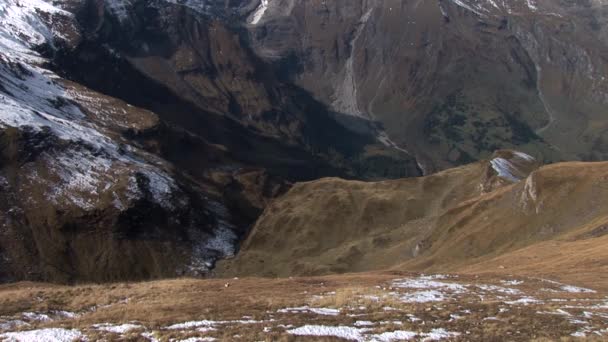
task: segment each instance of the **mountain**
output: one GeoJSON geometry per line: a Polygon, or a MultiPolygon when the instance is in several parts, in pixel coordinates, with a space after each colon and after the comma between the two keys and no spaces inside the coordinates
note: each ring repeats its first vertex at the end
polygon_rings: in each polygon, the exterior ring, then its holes
{"type": "Polygon", "coordinates": [[[548,162],[564,160],[606,160],[606,117],[608,86],[606,78],[608,50],[606,35],[606,1],[524,0],[496,1],[484,0],[384,1],[377,0],[339,1],[270,0],[257,21],[250,17],[250,29],[254,50],[266,60],[290,65],[285,70],[287,77],[310,92],[334,111],[336,116],[346,121],[354,117],[376,122],[387,141],[411,152],[429,173],[489,157],[496,149],[517,148],[548,162]]]}
{"type": "MultiPolygon", "coordinates": [[[[7,0],[0,4],[0,203],[0,281],[31,280],[63,282],[135,280],[190,275],[208,275],[217,260],[235,255],[244,239],[241,268],[248,269],[246,257],[259,230],[283,231],[283,212],[274,214],[266,207],[279,205],[308,184],[320,184],[318,197],[326,187],[347,192],[351,185],[374,188],[378,184],[416,184],[431,179],[442,179],[429,196],[421,196],[397,221],[369,207],[366,218],[351,208],[353,218],[399,224],[401,219],[427,218],[454,207],[451,196],[463,202],[498,191],[515,178],[478,176],[489,168],[484,160],[516,157],[491,157],[495,151],[509,149],[524,152],[540,164],[564,160],[592,161],[606,159],[606,49],[605,1],[526,0],[500,1],[460,0],[415,1],[187,0],[7,0]]],[[[327,257],[332,262],[304,266],[309,273],[368,269],[356,248],[327,257]]],[[[329,216],[330,201],[324,207],[313,205],[307,219],[329,216]]],[[[330,245],[339,249],[354,242],[337,235],[330,245]]],[[[510,175],[519,179],[536,166],[535,162],[510,175]]],[[[378,258],[378,267],[393,265],[378,258]]],[[[387,207],[401,208],[389,198],[387,207]]],[[[292,273],[291,265],[277,273],[292,273]]]]}
{"type": "Polygon", "coordinates": [[[181,141],[198,146],[212,158],[220,158],[224,152],[181,131],[173,131],[160,121],[157,115],[62,78],[51,70],[49,55],[55,53],[60,45],[75,46],[80,38],[74,14],[43,1],[10,1],[0,4],[2,23],[0,30],[0,152],[0,197],[2,229],[0,236],[0,276],[3,280],[28,279],[67,281],[86,279],[99,281],[125,278],[138,279],[181,273],[206,272],[216,257],[232,253],[236,228],[228,219],[224,204],[209,196],[202,186],[174,168],[170,163],[150,151],[133,137],[148,132],[162,144],[162,139],[181,141]]]}
{"type": "Polygon", "coordinates": [[[65,282],[143,279],[189,274],[204,275],[218,258],[234,254],[238,241],[269,200],[284,191],[290,182],[317,178],[324,175],[364,178],[398,177],[421,174],[414,159],[400,151],[384,147],[371,136],[349,131],[328,116],[323,106],[295,87],[273,80],[273,73],[240,42],[238,29],[186,7],[165,1],[77,1],[9,0],[0,4],[0,182],[1,190],[0,280],[30,279],[65,282]]]}
{"type": "Polygon", "coordinates": [[[306,276],[391,269],[427,272],[454,272],[458,270],[476,270],[478,274],[482,272],[532,274],[537,273],[557,275],[567,273],[587,275],[600,281],[599,275],[608,256],[604,249],[608,213],[601,200],[606,194],[607,163],[560,163],[540,167],[535,159],[521,152],[499,151],[491,159],[420,178],[375,182],[348,181],[332,178],[297,184],[267,208],[242,246],[236,258],[224,261],[216,271],[222,276],[306,276]]]}

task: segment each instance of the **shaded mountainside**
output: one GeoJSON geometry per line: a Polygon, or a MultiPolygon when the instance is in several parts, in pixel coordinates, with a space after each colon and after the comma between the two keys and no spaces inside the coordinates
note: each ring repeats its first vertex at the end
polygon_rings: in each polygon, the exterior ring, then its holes
{"type": "Polygon", "coordinates": [[[293,180],[307,180],[329,175],[356,178],[398,177],[421,174],[414,159],[402,152],[376,143],[373,136],[351,132],[327,116],[325,108],[298,89],[272,80],[272,73],[258,75],[265,67],[240,43],[238,32],[193,10],[168,2],[64,1],[57,5],[42,0],[8,1],[0,5],[0,149],[0,280],[28,279],[65,282],[82,281],[112,281],[206,274],[218,258],[232,255],[240,239],[270,199],[284,192],[293,180]],[[221,58],[213,53],[225,53],[233,58],[221,58]],[[216,44],[227,44],[224,51],[216,44]]]}
{"type": "Polygon", "coordinates": [[[561,163],[537,168],[537,161],[519,152],[499,151],[492,159],[420,178],[368,183],[332,179],[296,184],[288,193],[271,204],[257,223],[234,260],[223,261],[218,271],[220,275],[260,275],[273,276],[312,275],[384,269],[401,269],[427,271],[452,271],[465,268],[497,272],[506,267],[505,272],[519,268],[532,272],[559,273],[580,261],[579,267],[570,271],[585,274],[596,274],[608,258],[602,248],[608,213],[601,199],[606,198],[608,167],[607,163],[561,163]],[[546,260],[536,260],[544,256],[562,252],[548,246],[562,246],[572,253],[546,260]],[[581,250],[574,247],[590,244],[597,247],[581,250]],[[517,263],[525,256],[530,257],[529,263],[517,263]],[[479,264],[494,265],[484,269],[479,264]]]}
{"type": "Polygon", "coordinates": [[[608,82],[606,78],[608,54],[605,25],[607,6],[606,1],[446,0],[427,1],[377,0],[339,1],[270,0],[259,21],[249,20],[254,50],[267,61],[288,62],[287,76],[333,109],[338,117],[356,117],[376,121],[386,132],[389,141],[412,152],[429,172],[486,158],[499,148],[517,148],[546,161],[573,160],[605,160],[606,121],[608,82]]]}
{"type": "Polygon", "coordinates": [[[237,162],[269,168],[287,178],[295,180],[312,179],[329,174],[352,178],[393,178],[420,174],[415,160],[404,152],[382,146],[370,133],[356,133],[345,128],[328,115],[327,109],[302,90],[279,80],[271,66],[259,60],[246,44],[239,26],[223,20],[216,12],[209,13],[162,1],[141,1],[125,2],[125,13],[116,14],[108,2],[88,1],[88,6],[77,11],[78,17],[85,28],[83,40],[73,49],[62,49],[54,59],[55,67],[65,76],[90,87],[155,112],[164,120],[212,143],[224,146],[237,162]],[[89,22],[97,23],[94,27],[86,29],[89,22]]]}

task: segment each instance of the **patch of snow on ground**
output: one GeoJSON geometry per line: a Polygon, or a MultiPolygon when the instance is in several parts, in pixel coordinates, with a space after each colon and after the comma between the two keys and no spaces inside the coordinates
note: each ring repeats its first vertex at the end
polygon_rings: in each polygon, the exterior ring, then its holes
{"type": "Polygon", "coordinates": [[[326,308],[313,308],[306,306],[301,306],[303,307],[299,307],[279,309],[277,312],[280,313],[304,313],[308,312],[317,314],[319,315],[336,316],[340,314],[340,310],[336,309],[326,308]]]}
{"type": "Polygon", "coordinates": [[[192,337],[190,338],[178,340],[172,340],[170,341],[181,342],[210,342],[218,340],[212,337],[192,337]]]}
{"type": "Polygon", "coordinates": [[[372,326],[376,324],[370,321],[356,321],[354,324],[354,326],[359,327],[368,326],[372,326]]]}
{"type": "Polygon", "coordinates": [[[292,329],[287,331],[288,334],[300,336],[318,336],[335,337],[350,340],[363,341],[362,329],[354,328],[346,326],[333,326],[311,325],[307,325],[298,328],[292,329]]]}
{"type": "Polygon", "coordinates": [[[81,331],[58,328],[49,328],[47,329],[43,329],[19,332],[12,332],[0,334],[0,338],[4,339],[8,342],[71,342],[78,339],[85,339],[81,331]]]}
{"type": "Polygon", "coordinates": [[[591,289],[564,284],[559,282],[547,279],[537,278],[541,281],[557,286],[562,291],[572,293],[596,293],[597,291],[591,289]]]}
{"type": "Polygon", "coordinates": [[[166,329],[173,330],[182,330],[195,328],[204,327],[212,327],[218,324],[218,322],[216,321],[204,320],[200,321],[192,321],[176,324],[166,327],[166,329]]]}
{"type": "Polygon", "coordinates": [[[123,334],[132,330],[142,329],[146,329],[142,325],[136,324],[128,324],[130,323],[117,325],[106,323],[100,323],[102,324],[98,324],[92,325],[95,329],[119,334],[123,334]]]}
{"type": "Polygon", "coordinates": [[[60,311],[53,311],[52,314],[55,315],[59,316],[61,318],[68,319],[72,319],[77,318],[81,315],[80,314],[68,311],[64,311],[62,310],[60,311]]]}
{"type": "Polygon", "coordinates": [[[30,324],[26,322],[21,320],[2,320],[4,321],[0,321],[0,331],[12,330],[20,327],[29,325],[30,324]]]}
{"type": "Polygon", "coordinates": [[[151,342],[159,342],[159,340],[154,336],[156,336],[155,333],[151,332],[145,332],[141,334],[141,336],[151,342]]]}
{"type": "Polygon", "coordinates": [[[515,280],[501,280],[501,283],[505,285],[512,286],[522,285],[524,282],[525,281],[515,280]]]}
{"type": "Polygon", "coordinates": [[[456,337],[461,335],[460,333],[456,332],[450,332],[442,328],[438,328],[440,329],[433,329],[431,332],[423,334],[424,338],[423,341],[427,341],[438,340],[456,337]]]}
{"type": "Polygon", "coordinates": [[[295,329],[288,330],[287,333],[299,336],[335,337],[348,340],[363,341],[386,341],[409,340],[417,338],[423,341],[439,340],[447,338],[452,338],[460,335],[460,333],[454,332],[450,332],[442,328],[438,329],[434,329],[427,333],[420,333],[409,331],[399,331],[386,332],[379,334],[368,334],[370,329],[364,328],[356,328],[345,326],[306,325],[295,329]]]}
{"type": "Polygon", "coordinates": [[[22,317],[29,320],[36,321],[47,322],[52,320],[50,316],[46,314],[37,313],[33,312],[24,312],[23,314],[22,312],[22,317]]]}
{"type": "Polygon", "coordinates": [[[513,301],[506,301],[505,304],[514,305],[525,305],[542,303],[543,302],[539,300],[531,297],[524,297],[513,301]]]}
{"type": "Polygon", "coordinates": [[[431,302],[444,301],[447,299],[443,293],[436,290],[429,290],[427,291],[419,291],[411,293],[406,294],[400,297],[403,302],[412,303],[424,303],[431,302]]]}
{"type": "Polygon", "coordinates": [[[505,294],[516,295],[523,293],[520,290],[509,288],[499,286],[491,285],[487,285],[481,284],[483,285],[477,285],[477,287],[484,291],[491,292],[497,292],[505,294]]]}
{"type": "Polygon", "coordinates": [[[190,321],[182,323],[174,324],[166,327],[165,329],[170,330],[181,330],[196,329],[203,332],[214,330],[217,326],[221,325],[240,324],[256,324],[274,321],[273,319],[267,321],[249,320],[237,320],[215,321],[208,320],[194,321],[190,321]]]}
{"type": "Polygon", "coordinates": [[[391,332],[386,332],[378,334],[372,336],[371,340],[375,341],[386,342],[405,340],[410,340],[416,337],[418,334],[414,332],[410,331],[393,331],[391,332]]]}
{"type": "Polygon", "coordinates": [[[577,332],[571,334],[571,336],[579,338],[585,338],[586,336],[585,332],[581,331],[577,331],[577,332]]]}
{"type": "Polygon", "coordinates": [[[449,290],[456,293],[463,293],[467,291],[465,286],[455,283],[441,282],[434,279],[446,279],[444,278],[439,278],[436,276],[421,276],[421,277],[410,279],[395,280],[393,283],[393,286],[399,288],[431,289],[442,289],[449,290]]]}
{"type": "Polygon", "coordinates": [[[596,291],[594,290],[580,287],[568,285],[565,285],[561,287],[561,290],[566,292],[573,293],[596,293],[596,291]]]}

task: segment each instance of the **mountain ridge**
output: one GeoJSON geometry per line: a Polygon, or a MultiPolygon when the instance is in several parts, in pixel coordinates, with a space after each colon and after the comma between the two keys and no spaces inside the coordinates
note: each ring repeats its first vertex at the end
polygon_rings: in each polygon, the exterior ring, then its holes
{"type": "MultiPolygon", "coordinates": [[[[333,179],[325,179],[297,185],[270,205],[258,221],[235,258],[220,262],[218,276],[308,276],[340,273],[373,271],[378,269],[413,270],[424,272],[444,272],[465,269],[481,271],[483,265],[494,265],[497,269],[488,268],[485,272],[508,273],[510,269],[529,269],[530,273],[543,271],[542,267],[512,262],[519,255],[534,254],[535,246],[539,246],[539,253],[549,254],[547,247],[553,243],[565,246],[580,244],[586,235],[589,245],[602,246],[601,227],[607,216],[600,203],[607,163],[559,163],[537,168],[538,164],[527,157],[518,160],[528,160],[530,164],[521,164],[519,178],[515,180],[492,160],[521,158],[511,151],[500,151],[491,160],[448,170],[431,176],[375,183],[355,182],[333,179]],[[509,266],[502,272],[500,260],[509,266]]],[[[607,256],[598,251],[592,260],[596,262],[585,271],[578,269],[572,272],[595,273],[607,256]]],[[[572,256],[581,254],[573,249],[572,256]]],[[[547,259],[548,270],[552,263],[547,259]]]]}

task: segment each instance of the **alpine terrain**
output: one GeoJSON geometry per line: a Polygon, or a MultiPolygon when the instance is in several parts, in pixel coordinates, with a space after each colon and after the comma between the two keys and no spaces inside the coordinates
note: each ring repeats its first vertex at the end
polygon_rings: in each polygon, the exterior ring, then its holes
{"type": "Polygon", "coordinates": [[[608,0],[0,0],[0,341],[391,341],[412,340],[499,341],[606,340],[608,331],[608,0]]]}

